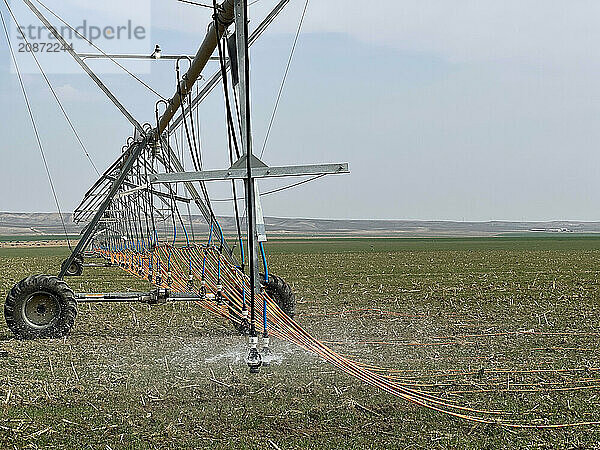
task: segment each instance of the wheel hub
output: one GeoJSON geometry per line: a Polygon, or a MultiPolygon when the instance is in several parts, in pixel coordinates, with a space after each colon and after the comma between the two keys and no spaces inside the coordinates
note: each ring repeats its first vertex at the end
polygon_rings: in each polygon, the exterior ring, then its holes
{"type": "Polygon", "coordinates": [[[23,304],[23,316],[28,325],[38,328],[46,328],[52,325],[57,319],[60,314],[60,304],[54,295],[44,292],[37,292],[30,295],[23,304]]]}

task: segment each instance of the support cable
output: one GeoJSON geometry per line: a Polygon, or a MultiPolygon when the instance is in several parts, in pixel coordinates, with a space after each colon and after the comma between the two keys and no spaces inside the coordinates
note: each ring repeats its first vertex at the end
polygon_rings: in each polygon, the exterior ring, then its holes
{"type": "MultiPolygon", "coordinates": [[[[276,193],[296,187],[316,180],[327,175],[325,174],[321,174],[310,178],[288,185],[268,191],[261,193],[261,197],[272,194],[276,193]]],[[[212,202],[228,202],[235,201],[235,198],[227,198],[223,199],[213,199],[212,202]]]]}
{"type": "Polygon", "coordinates": [[[263,144],[260,156],[262,158],[265,151],[270,134],[275,118],[282,95],[286,82],[293,58],[306,13],[310,0],[306,0],[306,1],[299,24],[295,37],[287,64],[277,97],[266,135],[263,144]]]}
{"type": "Polygon", "coordinates": [[[25,87],[15,54],[13,50],[12,45],[4,18],[4,17],[0,11],[0,16],[13,62],[14,62],[16,71],[29,114],[34,132],[46,172],[51,189],[62,225],[67,243],[70,250],[72,249],[63,215],[60,206],[56,191],[48,165],[41,140],[25,87]]]}
{"type": "MultiPolygon", "coordinates": [[[[100,176],[100,173],[92,159],[74,126],[55,90],[42,67],[35,53],[36,52],[30,52],[39,70],[50,90],[64,116],[86,156],[96,173],[100,176]]],[[[3,0],[15,24],[26,44],[29,46],[29,41],[23,31],[23,30],[12,11],[7,0],[3,0]]]]}

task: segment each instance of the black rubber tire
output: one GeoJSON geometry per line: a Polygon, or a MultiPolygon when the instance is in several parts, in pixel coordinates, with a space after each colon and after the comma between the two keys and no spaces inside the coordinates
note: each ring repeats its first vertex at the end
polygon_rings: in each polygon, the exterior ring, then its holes
{"type": "Polygon", "coordinates": [[[8,327],[18,339],[60,338],[68,334],[73,327],[77,313],[77,305],[73,291],[69,287],[67,283],[55,276],[45,275],[35,275],[22,280],[13,287],[7,296],[4,308],[4,315],[8,327]]]}
{"type": "Polygon", "coordinates": [[[296,303],[295,296],[290,286],[280,277],[276,275],[269,274],[268,282],[265,282],[263,273],[261,276],[261,282],[266,292],[277,304],[286,315],[292,319],[295,317],[295,307],[296,303]]]}
{"type": "MultiPolygon", "coordinates": [[[[81,276],[83,272],[83,255],[77,255],[65,273],[65,276],[81,276]]],[[[65,259],[61,265],[61,271],[63,270],[67,262],[65,259]]]]}
{"type": "MultiPolygon", "coordinates": [[[[289,285],[280,277],[276,275],[269,274],[268,282],[265,282],[265,275],[260,273],[261,283],[265,291],[277,304],[287,316],[293,319],[295,315],[295,295],[289,285]]],[[[229,310],[232,326],[241,334],[247,335],[249,332],[248,326],[240,322],[239,314],[231,308],[229,310]]]]}

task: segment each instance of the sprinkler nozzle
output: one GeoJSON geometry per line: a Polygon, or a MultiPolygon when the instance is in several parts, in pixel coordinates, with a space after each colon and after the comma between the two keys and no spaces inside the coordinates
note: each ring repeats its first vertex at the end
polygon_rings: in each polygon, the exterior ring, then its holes
{"type": "Polygon", "coordinates": [[[247,363],[249,367],[251,374],[255,374],[259,373],[262,363],[262,359],[260,354],[257,349],[258,341],[258,336],[252,336],[249,338],[250,348],[251,346],[247,360],[247,363]]]}
{"type": "Polygon", "coordinates": [[[268,335],[264,335],[266,336],[263,336],[263,345],[262,352],[263,362],[263,366],[268,366],[270,365],[270,361],[271,355],[272,353],[270,349],[269,344],[270,339],[269,339],[268,335]]]}

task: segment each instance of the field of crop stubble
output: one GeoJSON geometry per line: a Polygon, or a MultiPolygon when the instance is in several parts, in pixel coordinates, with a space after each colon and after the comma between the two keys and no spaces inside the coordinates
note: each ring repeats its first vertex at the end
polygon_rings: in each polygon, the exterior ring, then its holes
{"type": "MultiPolygon", "coordinates": [[[[395,448],[499,447],[584,448],[600,446],[600,425],[548,430],[512,429],[466,422],[424,409],[363,384],[286,342],[275,341],[276,363],[251,377],[243,360],[247,352],[246,339],[237,335],[229,324],[192,303],[153,307],[137,305],[83,305],[71,335],[63,340],[28,342],[14,340],[2,321],[0,328],[0,349],[9,353],[0,359],[0,448],[199,448],[395,448]]],[[[599,289],[600,237],[532,237],[429,239],[369,239],[276,241],[269,244],[271,271],[285,278],[298,294],[297,321],[327,345],[362,362],[397,370],[396,376],[421,389],[471,407],[505,410],[522,423],[566,423],[600,420],[599,289]]],[[[54,273],[67,252],[64,248],[0,249],[0,287],[3,297],[15,282],[33,273],[54,273]]],[[[114,291],[149,288],[118,269],[87,269],[84,277],[67,280],[75,291],[114,291]]]]}

